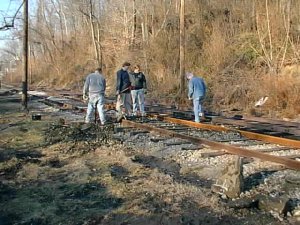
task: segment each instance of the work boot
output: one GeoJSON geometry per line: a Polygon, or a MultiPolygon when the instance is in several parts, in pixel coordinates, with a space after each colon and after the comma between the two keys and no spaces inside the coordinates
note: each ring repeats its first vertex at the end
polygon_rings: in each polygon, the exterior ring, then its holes
{"type": "Polygon", "coordinates": [[[116,119],[116,123],[117,121],[118,123],[122,121],[123,117],[124,118],[122,114],[119,114],[116,119]]]}
{"type": "Polygon", "coordinates": [[[204,116],[200,118],[201,122],[211,122],[212,118],[210,117],[206,117],[204,116]]]}

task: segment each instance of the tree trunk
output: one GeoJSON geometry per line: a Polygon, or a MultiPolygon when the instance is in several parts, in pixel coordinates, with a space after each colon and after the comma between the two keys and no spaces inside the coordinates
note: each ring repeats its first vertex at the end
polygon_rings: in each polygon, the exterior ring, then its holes
{"type": "Polygon", "coordinates": [[[93,19],[94,19],[93,16],[94,18],[93,11],[93,0],[90,0],[90,11],[89,15],[91,30],[92,34],[90,35],[92,35],[92,39],[94,47],[95,54],[96,60],[98,64],[99,67],[100,64],[100,59],[98,47],[95,35],[95,29],[93,19]]]}
{"type": "Polygon", "coordinates": [[[137,12],[135,4],[136,2],[137,1],[133,0],[133,19],[132,32],[131,45],[134,46],[135,42],[136,35],[137,19],[136,14],[137,12]]]}
{"type": "Polygon", "coordinates": [[[125,44],[128,45],[130,41],[130,37],[128,25],[128,21],[127,10],[126,0],[123,0],[123,16],[124,32],[125,40],[125,44]]]}
{"type": "Polygon", "coordinates": [[[181,0],[180,11],[180,93],[182,97],[184,96],[185,86],[185,20],[185,0],[181,0]]]}

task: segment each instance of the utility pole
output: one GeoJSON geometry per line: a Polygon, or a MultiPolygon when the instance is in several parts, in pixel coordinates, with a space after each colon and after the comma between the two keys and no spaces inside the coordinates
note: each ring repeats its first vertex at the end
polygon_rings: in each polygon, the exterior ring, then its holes
{"type": "Polygon", "coordinates": [[[182,98],[184,96],[185,86],[185,0],[181,0],[180,9],[180,92],[182,98]]]}
{"type": "Polygon", "coordinates": [[[24,68],[22,79],[22,104],[23,110],[27,110],[28,108],[28,93],[27,95],[28,87],[28,1],[30,0],[23,0],[24,2],[24,11],[23,15],[24,19],[23,29],[24,33],[23,42],[23,70],[24,68]]]}

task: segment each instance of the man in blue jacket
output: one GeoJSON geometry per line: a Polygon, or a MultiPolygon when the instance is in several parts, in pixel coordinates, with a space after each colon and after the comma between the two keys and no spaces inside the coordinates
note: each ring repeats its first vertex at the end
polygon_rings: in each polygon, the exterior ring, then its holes
{"type": "Polygon", "coordinates": [[[195,122],[200,122],[200,117],[204,117],[204,115],[202,107],[202,103],[204,99],[206,92],[206,86],[203,79],[199,77],[195,77],[192,73],[188,72],[190,73],[186,73],[186,76],[189,81],[188,86],[188,96],[189,100],[193,100],[194,112],[195,118],[195,122]]]}
{"type": "Polygon", "coordinates": [[[102,74],[102,70],[101,68],[97,68],[95,72],[88,75],[85,81],[85,83],[83,89],[83,98],[86,102],[88,99],[88,104],[87,113],[85,118],[85,122],[88,123],[92,122],[94,117],[94,113],[97,108],[100,119],[102,125],[104,125],[106,120],[105,118],[104,111],[104,96],[106,88],[106,81],[103,75],[102,74]]]}
{"type": "Polygon", "coordinates": [[[130,95],[131,89],[131,84],[129,76],[128,70],[130,66],[130,63],[126,62],[124,63],[123,63],[122,67],[117,73],[116,93],[117,97],[117,103],[116,107],[117,113],[117,120],[119,121],[122,119],[123,115],[123,108],[125,108],[125,115],[131,115],[131,93],[130,95]]]}

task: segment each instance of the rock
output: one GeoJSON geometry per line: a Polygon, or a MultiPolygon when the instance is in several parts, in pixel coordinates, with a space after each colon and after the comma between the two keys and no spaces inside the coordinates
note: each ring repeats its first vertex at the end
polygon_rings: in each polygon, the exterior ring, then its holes
{"type": "Polygon", "coordinates": [[[227,206],[230,208],[238,209],[242,209],[247,208],[247,209],[252,208],[257,208],[258,206],[258,201],[257,199],[249,198],[246,198],[242,199],[236,199],[238,200],[228,202],[227,206]]]}
{"type": "Polygon", "coordinates": [[[243,189],[244,184],[243,179],[243,169],[242,158],[236,156],[234,160],[231,162],[229,164],[224,170],[222,174],[223,174],[212,187],[212,191],[218,193],[222,194],[226,194],[229,198],[235,198],[239,197],[243,189]]]}
{"type": "Polygon", "coordinates": [[[19,129],[20,131],[26,133],[24,132],[28,132],[28,129],[23,127],[20,127],[19,129]]]}
{"type": "Polygon", "coordinates": [[[123,143],[125,140],[125,138],[124,137],[117,134],[113,134],[112,137],[113,140],[123,143]]]}
{"type": "Polygon", "coordinates": [[[150,132],[148,131],[141,130],[137,130],[135,131],[131,131],[129,134],[129,136],[134,136],[138,134],[145,134],[150,132]]]}
{"type": "Polygon", "coordinates": [[[131,127],[121,126],[115,126],[114,129],[114,133],[124,133],[129,132],[135,129],[136,128],[131,127]]]}
{"type": "Polygon", "coordinates": [[[156,137],[154,138],[150,138],[150,141],[155,143],[166,140],[166,138],[162,138],[156,137]]]}
{"type": "Polygon", "coordinates": [[[81,131],[86,131],[92,128],[91,124],[87,123],[85,125],[84,123],[81,127],[81,131]]]}
{"type": "Polygon", "coordinates": [[[60,118],[57,120],[57,124],[60,125],[65,125],[66,121],[64,120],[66,119],[60,118]]]}
{"type": "Polygon", "coordinates": [[[296,185],[300,185],[300,176],[292,175],[290,175],[285,178],[285,179],[287,183],[296,185]]]}
{"type": "Polygon", "coordinates": [[[300,206],[296,207],[292,212],[292,215],[298,223],[299,221],[300,223],[300,206]]]}
{"type": "Polygon", "coordinates": [[[226,194],[222,194],[221,197],[221,199],[226,200],[228,199],[226,194]]]}
{"type": "Polygon", "coordinates": [[[262,196],[258,196],[258,208],[261,210],[269,212],[273,211],[279,214],[282,214],[287,215],[287,212],[291,211],[291,206],[289,202],[289,198],[285,197],[278,197],[262,196]]]}

